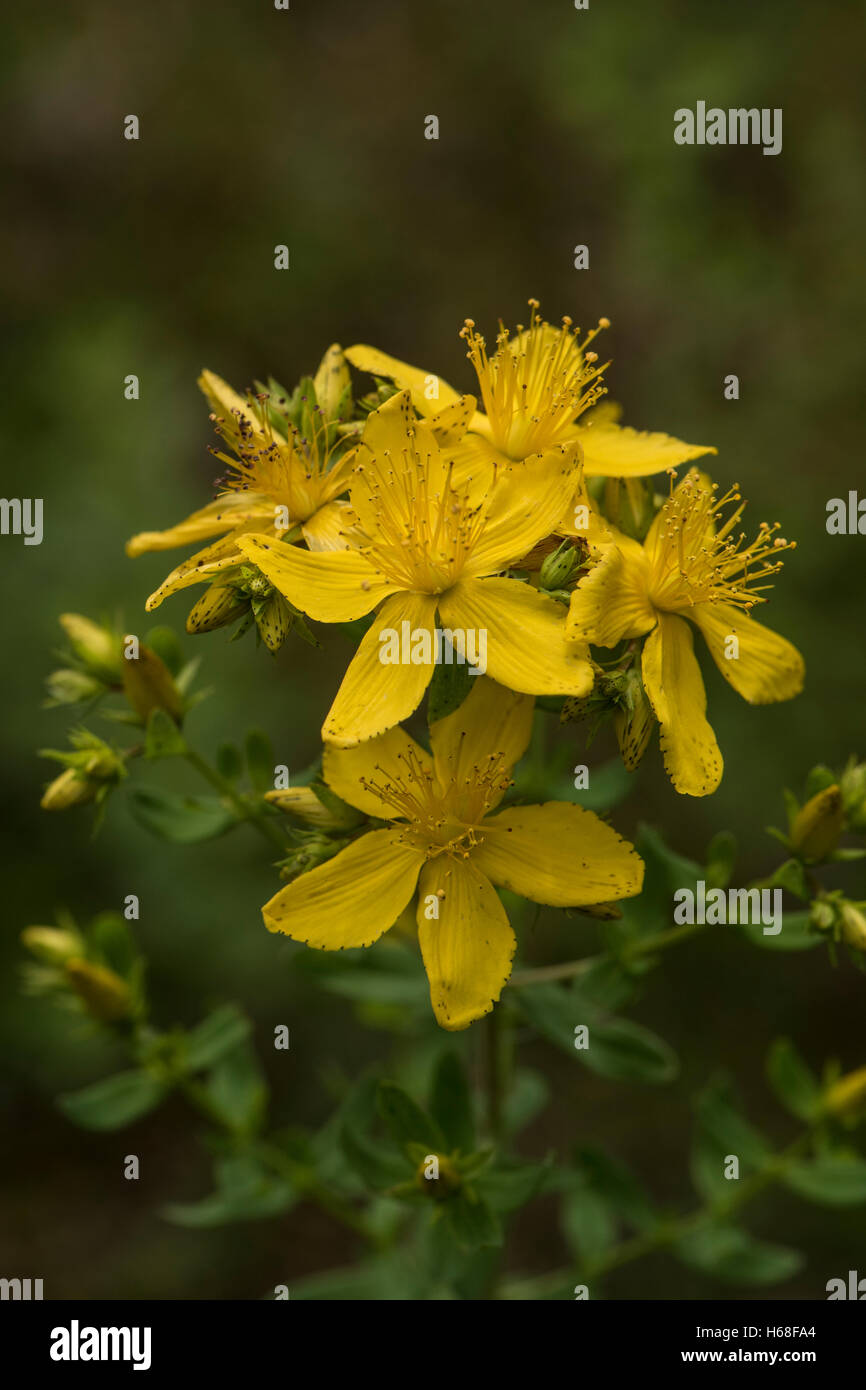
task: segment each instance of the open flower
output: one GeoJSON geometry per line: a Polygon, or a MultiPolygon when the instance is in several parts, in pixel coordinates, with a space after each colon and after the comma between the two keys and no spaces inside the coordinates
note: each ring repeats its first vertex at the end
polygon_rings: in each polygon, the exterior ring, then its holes
{"type": "Polygon", "coordinates": [[[622,535],[602,551],[602,558],[579,583],[571,598],[568,625],[573,636],[607,648],[645,635],[641,664],[643,683],[660,728],[661,745],[668,773],[677,791],[698,797],[713,792],[720,782],[724,764],[714,734],[705,716],[706,695],[687,618],[700,630],[723,677],[750,703],[761,704],[790,699],[802,689],[805,663],[794,645],[749,617],[749,610],[762,600],[767,581],[781,568],[780,553],[794,546],[776,535],[778,527],[762,523],[754,542],[733,533],[744,509],[736,485],[723,496],[697,469],[691,469],[655,516],[643,545],[622,535]],[[723,511],[730,505],[735,510],[723,521],[723,511]]]}
{"type": "MultiPolygon", "coordinates": [[[[241,575],[237,590],[230,583],[233,569],[246,559],[238,541],[251,533],[277,538],[298,530],[313,551],[342,544],[338,534],[344,522],[343,505],[336,500],[345,490],[351,464],[349,453],[337,458],[335,450],[341,446],[328,404],[307,411],[309,428],[304,438],[280,402],[267,395],[243,399],[215,374],[205,370],[198,383],[213,408],[216,427],[231,455],[219,450],[213,451],[228,470],[216,499],[175,526],[163,531],[139,533],[126,543],[129,556],[191,544],[216,536],[222,537],[177,566],[147,601],[148,612],[158,607],[166,597],[190,585],[210,580],[211,588],[190,615],[189,631],[202,631],[231,620],[244,611],[250,599],[241,575]]],[[[348,372],[340,350],[335,344],[324,357],[315,380],[315,397],[333,403],[335,375],[348,372]]]]}
{"type": "Polygon", "coordinates": [[[313,552],[251,536],[242,537],[238,545],[292,605],[323,623],[349,621],[379,609],[348,669],[322,730],[323,739],[346,746],[379,734],[410,715],[421,702],[435,666],[437,612],[444,631],[484,640],[487,673],[504,686],[529,694],[586,694],[593,682],[584,649],[566,642],[564,608],[518,579],[496,576],[552,531],[573,490],[578,463],[575,448],[556,448],[534,462],[532,489],[510,485],[507,477],[490,486],[490,470],[456,481],[453,460],[428,427],[415,419],[408,392],[401,392],[369,416],[349,488],[353,525],[346,532],[347,549],[313,552]],[[406,634],[412,649],[392,664],[385,645],[406,634]]]}
{"type": "Polygon", "coordinates": [[[633,849],[592,812],[567,802],[513,807],[494,814],[510,784],[511,769],[526,749],[531,731],[533,700],[480,676],[461,707],[430,727],[432,756],[399,727],[349,750],[325,745],[323,778],[340,798],[390,826],[363,834],[333,858],[282,888],[262,910],[267,927],[316,948],[329,950],[368,946],[394,925],[414,900],[420,947],[430,984],[432,1006],[441,1027],[460,1030],[491,1009],[510,975],[516,940],[494,884],[541,903],[557,906],[586,906],[632,896],[640,892],[644,865],[633,849]]]}
{"type": "MultiPolygon", "coordinates": [[[[567,316],[557,328],[540,319],[538,300],[530,300],[531,320],[528,330],[519,325],[514,336],[501,325],[493,354],[489,356],[484,338],[468,318],[461,333],[468,345],[468,356],[478,377],[478,392],[483,408],[472,417],[464,449],[515,463],[559,445],[581,444],[586,476],[633,477],[651,475],[716,450],[708,446],[694,446],[662,433],[640,432],[617,424],[618,409],[606,405],[593,410],[606,392],[597,353],[590,347],[600,330],[610,326],[606,318],[582,338],[567,316]]],[[[458,393],[438,376],[406,364],[370,346],[358,344],[346,349],[346,357],[355,367],[392,380],[400,387],[410,390],[415,408],[425,417],[459,400],[458,393]]]]}

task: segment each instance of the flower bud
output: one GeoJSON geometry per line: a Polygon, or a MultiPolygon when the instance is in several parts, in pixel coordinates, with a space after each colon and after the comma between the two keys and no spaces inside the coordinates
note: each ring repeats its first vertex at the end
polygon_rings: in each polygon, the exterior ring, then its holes
{"type": "Polygon", "coordinates": [[[632,669],[624,674],[620,701],[613,718],[614,727],[623,763],[627,770],[634,771],[642,760],[656,723],[655,716],[639,674],[632,669]]]}
{"type": "Polygon", "coordinates": [[[851,948],[866,953],[866,917],[860,907],[844,899],[840,906],[840,921],[842,938],[851,948]]]}
{"type": "Polygon", "coordinates": [[[579,556],[571,541],[564,540],[556,550],[546,556],[541,565],[539,583],[541,589],[551,591],[562,589],[571,579],[579,563],[579,556]]]}
{"type": "Polygon", "coordinates": [[[819,863],[827,858],[836,848],[844,826],[844,816],[841,789],[835,784],[814,795],[797,814],[791,828],[791,846],[797,857],[819,863]]]}
{"type": "Polygon", "coordinates": [[[853,831],[861,834],[866,833],[866,764],[857,762],[853,758],[843,773],[840,782],[844,810],[848,827],[853,831]]]}
{"type": "Polygon", "coordinates": [[[149,716],[154,709],[163,709],[176,723],[181,721],[184,710],[183,700],[166,665],[154,651],[142,644],[139,648],[137,657],[123,660],[122,676],[124,692],[129,703],[142,722],[146,723],[149,716]]]}
{"type": "Polygon", "coordinates": [[[105,689],[104,682],[85,672],[71,668],[64,668],[55,671],[48,676],[46,684],[50,705],[68,705],[85,702],[96,697],[105,689]]]}
{"type": "Polygon", "coordinates": [[[80,614],[68,613],[60,616],[59,621],[66,635],[74,654],[91,674],[108,684],[116,684],[121,675],[121,645],[118,635],[108,628],[98,625],[80,614]]]}
{"type": "Polygon", "coordinates": [[[249,607],[248,599],[240,595],[231,585],[221,585],[214,583],[209,586],[190,611],[186,621],[186,631],[191,634],[197,634],[212,631],[228,625],[243,616],[249,607]]]}
{"type": "Polygon", "coordinates": [[[358,825],[363,818],[360,812],[343,801],[328,789],[309,786],[300,786],[266,792],[264,798],[283,812],[293,816],[310,826],[322,831],[328,831],[348,829],[358,825]]]}
{"type": "Polygon", "coordinates": [[[131,996],[128,986],[122,978],[109,969],[80,958],[74,958],[66,961],[65,970],[66,978],[71,987],[82,1000],[89,1014],[102,1022],[114,1022],[129,1016],[131,1011],[131,996]]]}
{"type": "Polygon", "coordinates": [[[52,811],[58,811],[68,809],[75,805],[84,804],[94,799],[100,791],[100,783],[87,777],[74,768],[68,767],[46,787],[40,802],[41,809],[52,811]]]}
{"type": "Polygon", "coordinates": [[[40,926],[31,926],[24,929],[21,934],[21,941],[25,948],[39,960],[51,965],[64,965],[71,957],[80,956],[84,946],[83,940],[79,934],[73,930],[40,926]]]}
{"type": "Polygon", "coordinates": [[[824,1098],[824,1111],[839,1118],[855,1118],[866,1109],[866,1067],[862,1067],[836,1081],[829,1089],[824,1098]]]}
{"type": "Polygon", "coordinates": [[[340,403],[351,382],[348,365],[340,345],[334,342],[328,349],[321,361],[314,379],[314,386],[317,403],[327,420],[337,419],[340,403]]]}
{"type": "Polygon", "coordinates": [[[455,1164],[447,1157],[441,1154],[429,1153],[420,1161],[416,1170],[416,1182],[423,1192],[434,1200],[443,1200],[459,1189],[462,1182],[461,1176],[455,1164]]]}

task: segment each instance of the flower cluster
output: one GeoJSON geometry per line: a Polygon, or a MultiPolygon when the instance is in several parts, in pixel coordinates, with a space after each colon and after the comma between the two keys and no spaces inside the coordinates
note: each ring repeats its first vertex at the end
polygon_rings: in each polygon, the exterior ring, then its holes
{"type": "Polygon", "coordinates": [[[737,485],[723,493],[695,466],[676,482],[675,469],[716,450],[620,425],[595,343],[607,320],[583,335],[568,318],[551,326],[531,299],[529,326],[501,327],[491,348],[470,319],[461,330],[476,380],[467,394],[370,346],[330,347],[316,373],[290,393],[271,380],[240,397],[210,371],[200,378],[221,443],[215,452],[225,469],[215,499],[173,528],[134,536],[129,554],[207,542],[172,571],[147,602],[149,610],[188,585],[207,584],[186,622],[194,634],[234,623],[252,627],[275,653],[294,627],[315,642],[307,621],[357,630],[361,640],[323,721],[322,798],[298,787],[272,793],[275,805],[324,832],[330,797],[346,837],[338,851],[296,874],[263,909],[267,927],[322,949],[367,946],[398,923],[416,928],[437,1019],[445,1028],[462,1028],[492,1008],[509,976],[516,941],[496,887],[544,904],[593,909],[639,893],[644,869],[635,851],[595,814],[572,803],[518,804],[510,774],[528,746],[536,696],[556,703],[564,718],[612,718],[626,766],[637,766],[657,725],[666,768],[677,792],[698,797],[716,790],[723,767],[693,646],[692,628],[698,628],[727,681],[750,703],[789,699],[803,686],[803,661],[794,647],[751,618],[790,544],[764,523],[751,542],[739,529],[743,505],[737,485]],[[485,660],[451,686],[446,701],[429,697],[427,747],[403,729],[436,682],[443,634],[449,640],[483,633],[485,660]],[[355,398],[349,366],[374,378],[368,394],[355,398]],[[395,632],[407,635],[402,659],[382,659],[395,632]],[[647,479],[669,475],[661,494],[647,479]]]}

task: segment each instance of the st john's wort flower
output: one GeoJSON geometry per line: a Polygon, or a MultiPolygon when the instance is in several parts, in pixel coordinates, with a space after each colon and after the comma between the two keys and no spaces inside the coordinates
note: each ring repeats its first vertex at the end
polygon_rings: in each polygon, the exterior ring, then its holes
{"type": "Polygon", "coordinates": [[[430,728],[432,756],[399,727],[352,748],[324,747],[323,776],[341,799],[388,826],[362,834],[334,857],[281,889],[262,910],[268,928],[325,951],[371,945],[415,905],[419,941],[437,1021],[445,1029],[461,1029],[491,1010],[509,977],[517,941],[494,885],[544,904],[575,907],[632,897],[640,891],[644,866],[634,849],[593,813],[574,804],[555,802],[497,810],[511,783],[511,769],[528,747],[534,699],[504,689],[486,677],[478,677],[465,702],[430,728]]]}
{"type": "Polygon", "coordinates": [[[566,642],[564,607],[519,580],[497,576],[542,537],[549,535],[571,496],[576,465],[574,448],[557,447],[534,462],[532,488],[511,486],[507,475],[491,486],[490,468],[456,482],[452,458],[425,424],[415,418],[408,392],[400,392],[369,416],[348,490],[353,524],[345,533],[346,548],[314,552],[252,536],[239,538],[241,549],[293,605],[319,622],[347,622],[378,610],[349,667],[322,729],[323,740],[347,746],[378,735],[410,715],[418,706],[434,673],[436,614],[444,629],[486,634],[486,669],[492,678],[511,689],[530,694],[585,694],[592,685],[592,672],[581,645],[566,642]],[[405,628],[413,635],[412,659],[394,664],[382,663],[383,639],[405,628]]]}
{"type": "Polygon", "coordinates": [[[621,640],[645,637],[641,660],[642,682],[660,727],[661,744],[667,772],[677,791],[698,797],[715,791],[721,779],[724,762],[706,715],[706,695],[687,618],[700,630],[723,677],[750,703],[761,704],[790,699],[802,690],[804,660],[793,645],[749,616],[749,610],[762,599],[767,582],[781,567],[780,554],[793,545],[775,535],[777,528],[763,523],[751,544],[734,531],[744,509],[736,486],[720,498],[715,487],[696,469],[691,469],[658,512],[643,544],[620,535],[579,583],[571,598],[568,625],[571,636],[604,647],[615,647],[621,640]],[[735,510],[724,520],[724,509],[730,505],[735,510]]]}

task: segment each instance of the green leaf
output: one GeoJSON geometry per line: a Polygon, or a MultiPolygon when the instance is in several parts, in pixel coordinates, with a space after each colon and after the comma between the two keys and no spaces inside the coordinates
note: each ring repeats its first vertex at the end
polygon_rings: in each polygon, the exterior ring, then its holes
{"type": "Polygon", "coordinates": [[[435,665],[429,689],[428,704],[428,721],[431,725],[456,710],[463,702],[471,691],[473,681],[478,678],[470,675],[470,667],[466,664],[440,662],[435,665]]]}
{"type": "Polygon", "coordinates": [[[818,1081],[791,1041],[785,1037],[774,1040],[769,1051],[766,1066],[768,1080],[781,1104],[792,1114],[800,1119],[810,1121],[816,1113],[821,1101],[821,1089],[818,1081]]]}
{"type": "Polygon", "coordinates": [[[216,769],[222,777],[231,782],[237,781],[241,776],[243,769],[243,760],[239,749],[234,744],[226,742],[219,746],[216,756],[216,769]]]}
{"type": "Polygon", "coordinates": [[[253,1156],[236,1156],[220,1160],[215,1166],[216,1191],[198,1202],[185,1204],[172,1204],[164,1209],[163,1216],[174,1224],[194,1229],[210,1229],[240,1221],[271,1219],[291,1209],[299,1199],[292,1188],[282,1179],[269,1174],[253,1156]]]}
{"type": "Polygon", "coordinates": [[[705,876],[707,887],[726,889],[731,880],[736,857],[737,845],[736,839],[730,831],[719,831],[711,841],[707,851],[707,862],[705,876]]]}
{"type": "Polygon", "coordinates": [[[470,1250],[483,1246],[495,1246],[501,1244],[502,1234],[500,1223],[488,1203],[476,1192],[463,1188],[444,1203],[445,1217],[456,1241],[462,1249],[470,1250]]]}
{"type": "Polygon", "coordinates": [[[800,951],[813,949],[822,943],[820,935],[811,928],[810,913],[807,911],[792,913],[785,913],[783,917],[781,931],[776,934],[765,935],[761,924],[753,922],[739,925],[739,929],[753,945],[763,949],[781,951],[800,951]]]}
{"type": "Polygon", "coordinates": [[[731,1284],[758,1285],[781,1282],[789,1278],[801,1268],[804,1262],[800,1251],[756,1240],[740,1228],[712,1224],[682,1238],[672,1247],[675,1254],[688,1266],[731,1284]]]}
{"type": "Polygon", "coordinates": [[[267,1088],[254,1050],[248,1039],[221,1057],[207,1078],[206,1087],[210,1102],[228,1128],[239,1134],[250,1134],[258,1128],[263,1118],[267,1097],[267,1088]]]}
{"type": "Polygon", "coordinates": [[[172,628],[165,626],[158,626],[151,629],[145,634],[144,643],[158,655],[174,677],[178,674],[184,662],[183,648],[180,640],[172,628]]]}
{"type": "Polygon", "coordinates": [[[645,1231],[656,1224],[656,1216],[649,1198],[639,1182],[624,1164],[596,1146],[580,1146],[575,1151],[571,1167],[566,1171],[568,1190],[574,1187],[578,1190],[589,1188],[601,1198],[628,1225],[638,1231],[645,1231]]]}
{"type": "Polygon", "coordinates": [[[737,1156],[741,1162],[756,1168],[762,1167],[772,1152],[769,1142],[741,1113],[728,1080],[724,1077],[720,1077],[704,1089],[697,1098],[695,1107],[699,1126],[707,1136],[714,1140],[720,1149],[737,1156]]]}
{"type": "Polygon", "coordinates": [[[145,1071],[136,1070],[118,1073],[81,1090],[60,1096],[57,1101],[58,1106],[68,1119],[86,1129],[108,1131],[122,1128],[154,1109],[168,1093],[169,1087],[145,1071]]]}
{"type": "Polygon", "coordinates": [[[387,1148],[363,1133],[347,1120],[341,1127],[339,1139],[342,1150],[349,1164],[366,1186],[376,1191],[383,1191],[408,1180],[410,1175],[405,1158],[400,1156],[396,1151],[387,1148]]]}
{"type": "Polygon", "coordinates": [[[798,859],[793,858],[786,861],[776,869],[769,881],[770,886],[782,888],[803,901],[808,901],[811,896],[808,883],[806,870],[802,862],[798,859]]]}
{"type": "Polygon", "coordinates": [[[515,1135],[540,1114],[549,1101],[550,1091],[549,1084],[541,1073],[527,1068],[522,1068],[516,1073],[510,1093],[507,1098],[503,1110],[503,1121],[506,1132],[515,1135]]]}
{"type": "Polygon", "coordinates": [[[704,877],[706,871],[693,861],[686,859],[669,849],[658,832],[646,825],[640,825],[634,844],[645,865],[642,893],[637,898],[621,903],[622,921],[608,928],[614,940],[620,933],[626,938],[662,931],[671,925],[674,894],[678,889],[686,888],[695,891],[698,879],[704,877]]]}
{"type": "Polygon", "coordinates": [[[609,1011],[620,1008],[634,997],[637,987],[637,980],[620,962],[607,955],[594,962],[572,985],[572,993],[587,1006],[609,1011]]]}
{"type": "Polygon", "coordinates": [[[119,912],[107,911],[98,915],[87,929],[88,954],[95,957],[125,979],[129,977],[138,958],[136,944],[126,919],[119,912]]]}
{"type": "Polygon", "coordinates": [[[434,1073],[431,1100],[431,1115],[438,1124],[450,1149],[467,1154],[472,1151],[475,1143],[475,1128],[470,1090],[464,1066],[455,1052],[449,1050],[440,1058],[434,1073]]]}
{"type": "Polygon", "coordinates": [[[183,756],[187,750],[187,746],[174,720],[162,709],[157,707],[152,710],[148,716],[144,748],[145,756],[149,759],[155,759],[178,756],[183,756]]]}
{"type": "Polygon", "coordinates": [[[617,1222],[614,1214],[603,1197],[586,1184],[568,1191],[562,1206],[562,1226],[565,1237],[574,1254],[580,1259],[593,1260],[606,1252],[615,1243],[617,1235],[617,1222]]]}
{"type": "Polygon", "coordinates": [[[211,1066],[250,1036],[251,1023],[235,1004],[227,1004],[217,1009],[187,1034],[184,1041],[186,1066],[191,1071],[201,1070],[211,1066]]]}
{"type": "Polygon", "coordinates": [[[667,1043],[642,1025],[622,1018],[590,1024],[588,1049],[576,1051],[577,1058],[591,1070],[612,1080],[632,1081],[650,1084],[664,1084],[673,1080],[679,1072],[679,1063],[676,1055],[667,1043]]]}
{"type": "Polygon", "coordinates": [[[805,798],[807,802],[819,793],[836,784],[838,779],[835,773],[828,767],[824,765],[818,765],[809,772],[806,782],[805,791],[805,798]]]}
{"type": "Polygon", "coordinates": [[[272,789],[274,778],[274,754],[271,741],[262,730],[254,729],[248,732],[245,741],[245,752],[249,777],[253,789],[261,793],[272,789]]]}
{"type": "Polygon", "coordinates": [[[474,1180],[473,1186],[496,1212],[509,1212],[523,1207],[539,1193],[550,1174],[552,1166],[550,1162],[542,1164],[511,1164],[488,1168],[474,1180]]]}
{"type": "Polygon", "coordinates": [[[858,1158],[827,1155],[813,1160],[796,1162],[787,1167],[781,1179],[788,1188],[803,1198],[821,1205],[844,1207],[866,1203],[866,1162],[858,1158]]]}
{"type": "Polygon", "coordinates": [[[179,844],[193,844],[220,836],[238,824],[237,815],[217,798],[187,795],[149,787],[137,787],[130,790],[128,803],[134,819],[147,830],[162,839],[179,844]]]}
{"type": "Polygon", "coordinates": [[[446,1148],[444,1137],[436,1124],[401,1087],[391,1081],[384,1081],[379,1084],[377,1098],[379,1112],[397,1143],[404,1145],[416,1143],[426,1146],[428,1151],[440,1153],[446,1148]]]}
{"type": "Polygon", "coordinates": [[[563,988],[551,983],[524,987],[514,993],[516,1000],[531,1023],[547,1038],[589,1069],[610,1079],[662,1084],[669,1082],[677,1075],[679,1065],[676,1055],[667,1043],[642,1025],[623,1019],[608,1017],[593,1009],[575,988],[563,988]],[[583,1025],[588,1028],[588,1047],[576,1048],[576,1029],[583,1025]]]}

